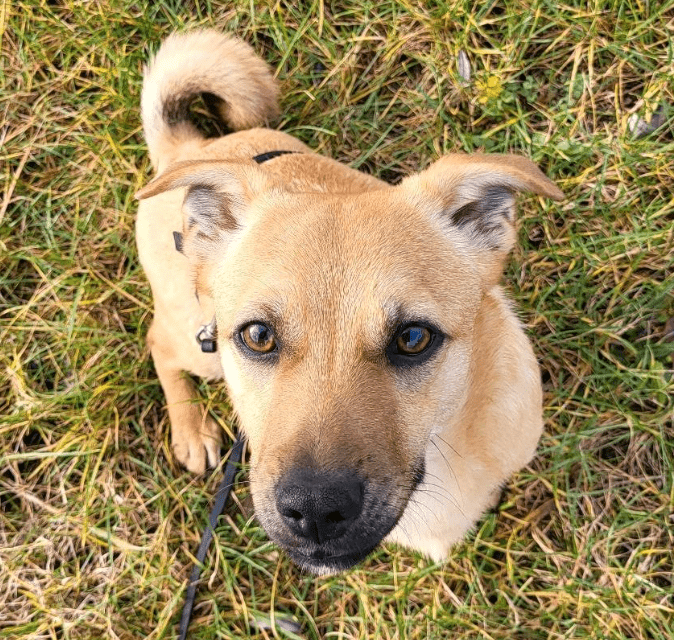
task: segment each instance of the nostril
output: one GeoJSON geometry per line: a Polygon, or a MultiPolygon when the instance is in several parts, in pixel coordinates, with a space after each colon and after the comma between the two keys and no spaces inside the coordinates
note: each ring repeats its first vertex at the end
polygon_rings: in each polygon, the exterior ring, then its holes
{"type": "Polygon", "coordinates": [[[302,519],[303,517],[302,513],[294,509],[290,508],[285,508],[281,510],[281,514],[283,517],[298,521],[302,519]]]}
{"type": "Polygon", "coordinates": [[[333,511],[325,515],[326,521],[330,523],[335,524],[344,521],[346,518],[338,511],[333,511]]]}

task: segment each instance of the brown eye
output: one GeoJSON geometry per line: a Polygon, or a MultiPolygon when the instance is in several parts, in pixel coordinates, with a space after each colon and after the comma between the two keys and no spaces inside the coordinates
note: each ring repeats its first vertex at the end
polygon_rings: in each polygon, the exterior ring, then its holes
{"type": "Polygon", "coordinates": [[[276,346],[276,341],[272,330],[266,325],[262,323],[252,323],[244,327],[240,332],[240,336],[242,341],[247,348],[256,353],[263,354],[269,353],[275,350],[276,346]]]}
{"type": "Polygon", "coordinates": [[[411,355],[416,355],[422,353],[429,345],[432,338],[432,334],[428,328],[421,326],[408,326],[398,336],[396,340],[396,346],[398,354],[411,355]]]}
{"type": "Polygon", "coordinates": [[[415,367],[422,365],[428,361],[438,352],[444,341],[448,337],[431,325],[410,323],[400,327],[394,334],[385,351],[386,356],[390,363],[396,367],[401,368],[415,367]]]}

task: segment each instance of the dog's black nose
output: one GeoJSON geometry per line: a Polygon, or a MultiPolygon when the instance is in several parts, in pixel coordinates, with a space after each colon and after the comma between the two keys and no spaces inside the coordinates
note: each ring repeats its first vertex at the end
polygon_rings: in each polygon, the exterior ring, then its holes
{"type": "Polygon", "coordinates": [[[276,490],[276,506],[284,522],[293,534],[318,544],[341,537],[358,517],[361,512],[363,504],[364,484],[356,474],[344,471],[319,473],[306,470],[289,472],[278,484],[276,490]]]}

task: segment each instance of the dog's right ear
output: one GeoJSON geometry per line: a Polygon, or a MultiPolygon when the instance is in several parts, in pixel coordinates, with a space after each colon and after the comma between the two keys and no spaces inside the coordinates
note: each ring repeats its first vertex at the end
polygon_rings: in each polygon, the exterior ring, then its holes
{"type": "Polygon", "coordinates": [[[244,225],[249,205],[256,195],[275,187],[273,180],[252,163],[214,160],[177,162],[136,193],[135,197],[140,200],[179,188],[187,188],[183,204],[184,222],[182,241],[183,252],[187,255],[196,253],[200,258],[208,253],[210,248],[220,243],[234,230],[244,225]]]}
{"type": "Polygon", "coordinates": [[[217,258],[229,243],[235,230],[246,226],[253,201],[256,196],[277,186],[271,178],[252,163],[213,160],[179,162],[170,166],[135,195],[137,199],[149,198],[174,189],[186,188],[183,204],[183,231],[180,235],[179,249],[190,261],[197,292],[202,300],[211,295],[212,273],[217,258]]]}

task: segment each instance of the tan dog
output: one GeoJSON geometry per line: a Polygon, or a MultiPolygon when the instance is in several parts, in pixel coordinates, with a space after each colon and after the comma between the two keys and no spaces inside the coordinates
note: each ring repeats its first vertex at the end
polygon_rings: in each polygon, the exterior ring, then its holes
{"type": "Polygon", "coordinates": [[[147,339],[168,404],[174,450],[179,461],[197,473],[218,462],[221,440],[218,426],[195,402],[195,390],[185,372],[213,380],[223,377],[251,451],[251,489],[257,516],[270,536],[302,566],[319,573],[341,571],[362,559],[384,539],[399,542],[440,560],[499,496],[502,484],[533,456],[542,427],[540,374],[530,344],[497,283],[514,240],[514,191],[528,191],[560,200],[564,194],[529,161],[517,156],[451,155],[393,187],[319,155],[289,135],[260,127],[206,140],[189,121],[188,107],[197,93],[205,94],[233,130],[259,125],[277,113],[277,88],[265,64],[242,42],[213,31],[194,31],[168,38],[145,74],[142,102],[144,130],[157,177],[141,191],[137,229],[140,258],[152,286],[156,313],[147,339]],[[217,326],[217,353],[203,353],[194,335],[217,326]]]}

